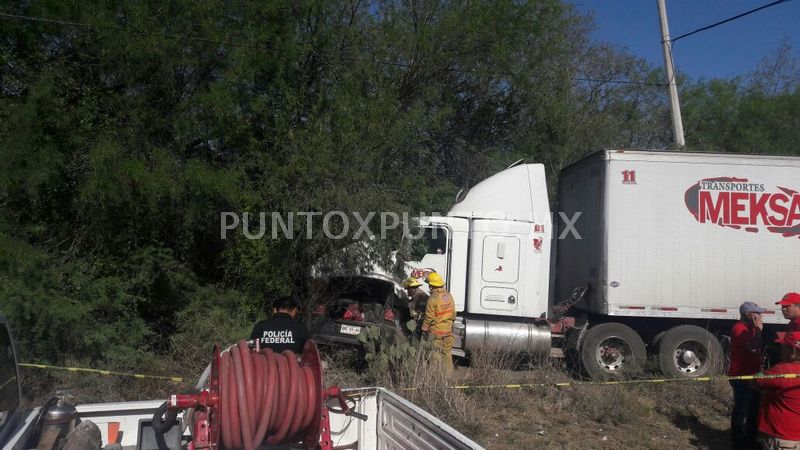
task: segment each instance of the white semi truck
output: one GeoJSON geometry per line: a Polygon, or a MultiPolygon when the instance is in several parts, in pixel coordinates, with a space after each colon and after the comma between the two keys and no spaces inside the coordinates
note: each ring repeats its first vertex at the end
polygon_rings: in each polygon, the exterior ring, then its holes
{"type": "MultiPolygon", "coordinates": [[[[455,354],[466,355],[477,350],[515,351],[537,355],[570,354],[591,378],[619,374],[645,362],[649,349],[666,375],[696,377],[714,373],[725,364],[719,338],[731,328],[741,302],[749,299],[767,307],[765,324],[786,323],[775,303],[787,292],[800,290],[800,158],[789,157],[654,151],[604,150],[590,155],[564,169],[558,181],[558,209],[551,209],[543,164],[516,164],[459,194],[447,215],[421,219],[423,249],[407,265],[407,275],[422,279],[433,270],[443,275],[457,305],[455,354]]],[[[358,275],[374,284],[392,284],[385,290],[402,297],[401,281],[379,271],[358,275]]],[[[357,322],[341,325],[351,335],[358,331],[357,322]]]]}

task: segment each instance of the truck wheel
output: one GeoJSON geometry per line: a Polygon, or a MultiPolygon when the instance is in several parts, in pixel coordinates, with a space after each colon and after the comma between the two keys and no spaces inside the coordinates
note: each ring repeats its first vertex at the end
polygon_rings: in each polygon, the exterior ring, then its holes
{"type": "Polygon", "coordinates": [[[721,345],[717,338],[704,329],[693,325],[681,325],[668,330],[661,340],[658,352],[659,365],[663,374],[668,377],[682,377],[693,378],[714,375],[720,372],[723,365],[723,354],[721,345]]]}
{"type": "Polygon", "coordinates": [[[591,328],[586,332],[580,352],[581,362],[584,372],[589,378],[596,379],[623,376],[643,367],[646,360],[646,349],[643,341],[635,331],[626,325],[615,323],[604,323],[591,328]]]}

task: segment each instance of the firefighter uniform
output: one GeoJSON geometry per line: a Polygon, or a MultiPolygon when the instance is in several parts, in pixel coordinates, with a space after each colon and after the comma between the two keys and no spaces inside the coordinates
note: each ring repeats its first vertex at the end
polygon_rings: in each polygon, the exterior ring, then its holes
{"type": "Polygon", "coordinates": [[[426,309],[429,296],[427,293],[418,287],[411,291],[410,297],[411,301],[409,306],[412,311],[417,315],[423,315],[426,309]]]}
{"type": "Polygon", "coordinates": [[[451,351],[454,341],[454,337],[452,333],[453,323],[456,317],[455,304],[451,294],[445,290],[443,281],[439,273],[431,273],[426,280],[431,288],[431,293],[428,299],[422,331],[427,333],[432,338],[432,342],[437,354],[437,358],[444,362],[445,369],[449,375],[453,370],[451,351]]]}
{"type": "Polygon", "coordinates": [[[410,277],[405,280],[403,284],[410,300],[408,305],[411,318],[415,325],[414,331],[414,335],[419,337],[422,329],[422,323],[424,319],[429,295],[421,287],[421,282],[416,278],[410,277]]]}

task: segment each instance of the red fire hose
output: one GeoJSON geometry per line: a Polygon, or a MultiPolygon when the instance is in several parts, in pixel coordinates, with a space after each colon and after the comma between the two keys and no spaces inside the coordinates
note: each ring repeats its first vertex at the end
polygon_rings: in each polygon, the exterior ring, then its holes
{"type": "Polygon", "coordinates": [[[307,365],[300,365],[295,354],[288,350],[278,355],[267,348],[255,353],[250,350],[246,341],[242,341],[221,356],[220,377],[220,415],[221,436],[226,449],[241,449],[250,450],[260,446],[262,442],[272,445],[286,442],[287,438],[292,438],[294,442],[303,440],[320,407],[322,391],[319,383],[315,383],[313,369],[307,365]]]}
{"type": "MultiPolygon", "coordinates": [[[[177,410],[193,408],[194,434],[189,449],[198,449],[253,450],[265,443],[271,445],[303,441],[308,449],[315,448],[320,443],[320,432],[325,436],[323,448],[331,448],[326,412],[323,408],[324,397],[339,397],[342,404],[344,400],[338,387],[323,391],[319,354],[313,341],[307,341],[301,358],[289,350],[276,354],[269,349],[251,350],[247,341],[242,341],[220,355],[219,347],[215,345],[208,388],[196,393],[174,395],[154,413],[153,428],[158,432],[164,432],[174,424],[177,410]]],[[[347,411],[345,413],[364,418],[355,412],[347,411]]]]}

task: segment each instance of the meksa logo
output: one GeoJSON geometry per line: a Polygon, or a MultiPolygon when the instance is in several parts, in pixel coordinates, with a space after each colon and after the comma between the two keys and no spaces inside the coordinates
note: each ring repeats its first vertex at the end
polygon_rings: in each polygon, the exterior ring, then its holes
{"type": "Polygon", "coordinates": [[[767,192],[764,184],[750,183],[748,179],[728,177],[707,178],[690,187],[685,194],[685,204],[699,223],[712,223],[737,229],[744,227],[745,231],[758,232],[762,227],[771,232],[781,234],[785,237],[800,236],[800,192],[780,186],[773,192],[767,192]]]}

